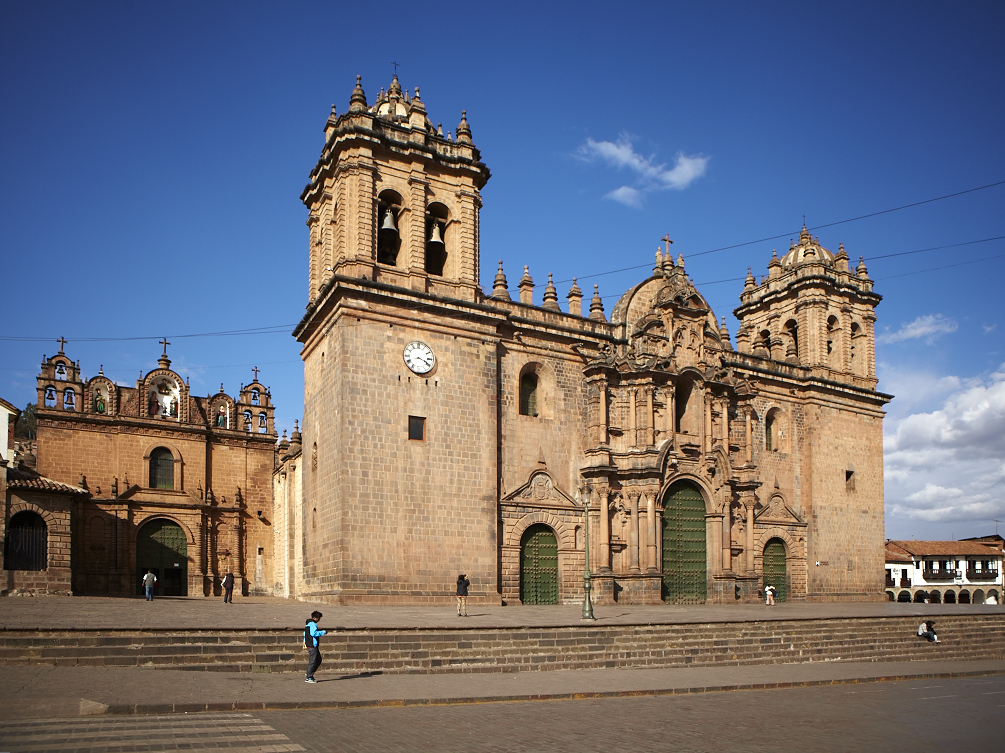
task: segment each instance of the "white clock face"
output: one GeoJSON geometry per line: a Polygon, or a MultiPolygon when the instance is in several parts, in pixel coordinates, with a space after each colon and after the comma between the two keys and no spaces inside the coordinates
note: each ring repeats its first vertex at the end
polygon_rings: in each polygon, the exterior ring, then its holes
{"type": "Polygon", "coordinates": [[[435,364],[435,356],[430,346],[420,341],[413,341],[406,346],[403,353],[403,357],[406,364],[414,373],[421,374],[425,374],[432,370],[435,364]]]}

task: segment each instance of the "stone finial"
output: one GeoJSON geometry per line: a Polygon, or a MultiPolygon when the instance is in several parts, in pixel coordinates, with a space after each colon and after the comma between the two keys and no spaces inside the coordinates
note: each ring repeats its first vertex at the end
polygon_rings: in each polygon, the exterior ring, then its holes
{"type": "Polygon", "coordinates": [[[583,294],[577,283],[577,278],[574,277],[572,286],[567,295],[569,303],[569,313],[573,315],[582,316],[582,302],[583,294]]]}
{"type": "Polygon", "coordinates": [[[856,275],[861,278],[868,278],[867,268],[864,262],[864,257],[860,255],[860,261],[856,268],[856,275]]]}
{"type": "Polygon", "coordinates": [[[745,290],[753,289],[756,285],[756,281],[753,275],[750,267],[748,267],[748,271],[745,279],[744,286],[745,290]]]}
{"type": "Polygon", "coordinates": [[[294,428],[291,435],[291,445],[300,445],[302,442],[302,437],[301,433],[299,429],[298,420],[295,419],[294,428]]]}
{"type": "Polygon", "coordinates": [[[401,98],[402,92],[396,72],[393,76],[392,81],[388,89],[388,97],[396,97],[401,98]]]}
{"type": "Polygon", "coordinates": [[[507,279],[503,270],[503,261],[499,259],[499,266],[493,282],[493,290],[490,297],[499,300],[511,300],[508,290],[508,286],[507,279]]]}
{"type": "Polygon", "coordinates": [[[559,305],[557,301],[557,292],[553,282],[553,277],[552,273],[548,273],[548,282],[544,290],[542,307],[549,310],[560,311],[559,305]]]}
{"type": "Polygon", "coordinates": [[[683,269],[685,265],[684,263],[684,259],[681,253],[679,253],[677,261],[677,267],[683,269]]]}
{"type": "Polygon", "coordinates": [[[366,110],[368,107],[366,97],[361,85],[361,76],[356,76],[356,85],[351,94],[349,110],[351,112],[357,112],[366,110]]]}
{"type": "Polygon", "coordinates": [[[772,256],[768,264],[769,278],[778,276],[780,274],[781,262],[777,256],[777,250],[773,248],[772,256]]]}
{"type": "Polygon", "coordinates": [[[470,127],[466,118],[466,110],[462,112],[462,117],[460,122],[456,129],[457,139],[458,142],[471,144],[472,142],[470,127]]]}
{"type": "Polygon", "coordinates": [[[436,132],[438,136],[443,137],[444,135],[442,127],[442,123],[438,123],[436,132]]]}
{"type": "Polygon", "coordinates": [[[721,325],[719,328],[719,333],[724,347],[732,351],[732,346],[730,341],[730,337],[726,322],[725,316],[723,315],[721,325]]]}
{"type": "Polygon", "coordinates": [[[590,314],[589,319],[597,321],[606,321],[602,300],[599,294],[599,286],[595,284],[594,287],[594,293],[590,305],[590,314]]]}
{"type": "Polygon", "coordinates": [[[520,291],[520,302],[529,305],[533,305],[533,292],[534,284],[529,272],[529,267],[525,265],[523,275],[518,284],[520,291]]]}
{"type": "Polygon", "coordinates": [[[662,251],[659,246],[655,254],[655,263],[653,271],[654,276],[661,276],[663,271],[663,256],[662,251]]]}
{"type": "Polygon", "coordinates": [[[849,268],[848,263],[848,256],[845,250],[842,241],[839,245],[839,250],[834,259],[835,266],[840,271],[848,271],[849,268]]]}

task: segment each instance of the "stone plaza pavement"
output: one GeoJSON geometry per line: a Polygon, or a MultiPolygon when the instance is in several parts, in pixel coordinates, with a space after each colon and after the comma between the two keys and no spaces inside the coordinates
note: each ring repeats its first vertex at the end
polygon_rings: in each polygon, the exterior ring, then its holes
{"type": "MultiPolygon", "coordinates": [[[[940,661],[936,646],[930,661],[896,662],[836,662],[653,669],[597,669],[539,672],[416,674],[361,673],[347,676],[318,671],[318,685],[307,685],[299,673],[214,672],[125,667],[0,666],[4,703],[0,705],[0,719],[58,718],[90,715],[406,705],[451,704],[540,699],[640,696],[931,677],[967,676],[1005,673],[1005,661],[940,661]]],[[[228,606],[219,599],[162,598],[150,603],[141,598],[59,597],[0,599],[0,630],[214,630],[288,627],[298,633],[313,608],[326,613],[321,627],[380,628],[464,627],[469,628],[582,625],[580,606],[516,607],[469,606],[469,618],[457,618],[453,607],[336,607],[262,597],[243,598],[228,606]]],[[[875,603],[808,604],[788,603],[769,608],[759,605],[668,607],[596,607],[597,624],[666,624],[896,616],[1001,613],[1002,606],[875,603]]]]}

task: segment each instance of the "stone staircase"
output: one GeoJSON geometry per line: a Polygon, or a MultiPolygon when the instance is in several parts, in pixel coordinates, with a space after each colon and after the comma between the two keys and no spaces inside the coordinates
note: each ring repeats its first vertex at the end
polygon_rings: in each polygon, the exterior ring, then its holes
{"type": "MultiPolygon", "coordinates": [[[[920,617],[894,617],[669,624],[511,628],[349,629],[329,633],[322,641],[325,670],[349,674],[363,672],[408,673],[487,672],[599,668],[641,668],[851,661],[970,660],[1005,658],[1005,614],[936,616],[941,643],[933,645],[915,636],[920,617]]],[[[187,631],[151,630],[0,631],[0,665],[98,666],[137,666],[149,668],[243,672],[303,671],[305,661],[299,629],[285,630],[187,631]]]]}

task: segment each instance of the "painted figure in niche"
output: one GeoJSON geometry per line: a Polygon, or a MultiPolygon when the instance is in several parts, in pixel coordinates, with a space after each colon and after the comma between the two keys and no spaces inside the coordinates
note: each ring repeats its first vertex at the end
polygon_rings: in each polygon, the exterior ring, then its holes
{"type": "Polygon", "coordinates": [[[177,398],[172,397],[170,404],[169,415],[173,417],[177,417],[178,413],[178,402],[177,398]]]}
{"type": "Polygon", "coordinates": [[[100,414],[104,414],[106,410],[106,403],[104,397],[100,391],[97,390],[95,400],[95,408],[96,412],[100,414]]]}
{"type": "Polygon", "coordinates": [[[75,394],[73,390],[67,389],[64,393],[64,409],[70,411],[75,410],[75,394]]]}
{"type": "Polygon", "coordinates": [[[226,428],[227,411],[225,405],[220,405],[216,418],[215,423],[216,426],[226,428]]]}
{"type": "Polygon", "coordinates": [[[157,387],[159,393],[163,395],[168,395],[171,391],[170,386],[167,380],[162,380],[157,387]]]}
{"type": "Polygon", "coordinates": [[[46,407],[54,407],[56,402],[56,392],[54,388],[50,386],[51,387],[46,387],[45,392],[44,400],[46,407]]]}
{"type": "Polygon", "coordinates": [[[155,416],[160,415],[162,409],[159,401],[155,393],[151,393],[149,401],[149,407],[148,411],[150,416],[155,416]]]}
{"type": "Polygon", "coordinates": [[[58,363],[55,368],[55,375],[57,379],[61,380],[65,380],[67,375],[65,365],[62,363],[58,363]]]}

